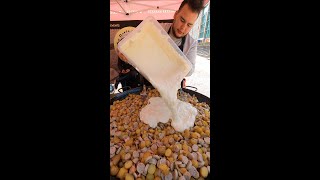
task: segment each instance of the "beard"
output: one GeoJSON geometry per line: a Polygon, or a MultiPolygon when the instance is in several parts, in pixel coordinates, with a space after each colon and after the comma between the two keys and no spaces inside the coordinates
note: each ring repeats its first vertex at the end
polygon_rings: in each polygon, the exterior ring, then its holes
{"type": "Polygon", "coordinates": [[[172,26],[172,31],[175,38],[181,38],[183,37],[179,37],[177,36],[175,31],[173,27],[172,26]]]}
{"type": "Polygon", "coordinates": [[[180,36],[182,37],[177,36],[176,32],[174,28],[174,21],[171,27],[172,32],[174,37],[179,39],[180,38],[184,37],[186,35],[180,36]]]}

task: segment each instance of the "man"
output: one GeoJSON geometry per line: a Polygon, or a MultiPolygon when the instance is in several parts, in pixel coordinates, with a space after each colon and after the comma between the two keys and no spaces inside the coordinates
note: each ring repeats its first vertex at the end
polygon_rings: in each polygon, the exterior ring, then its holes
{"type": "MultiPolygon", "coordinates": [[[[168,32],[169,35],[172,39],[185,55],[192,65],[190,72],[186,75],[190,77],[193,73],[195,68],[195,63],[197,48],[197,41],[192,38],[189,34],[189,33],[197,19],[201,11],[204,7],[203,8],[204,3],[203,0],[184,0],[181,4],[178,10],[175,12],[172,24],[163,25],[164,30],[168,32]]],[[[119,58],[125,62],[127,61],[123,54],[119,53],[119,58]]]]}
{"type": "Polygon", "coordinates": [[[163,27],[168,33],[169,35],[186,56],[191,63],[192,64],[192,68],[188,74],[187,75],[187,76],[191,76],[194,71],[197,48],[197,41],[192,38],[189,34],[189,33],[203,8],[203,0],[184,0],[181,4],[179,8],[175,13],[173,22],[171,26],[169,25],[163,27]]]}

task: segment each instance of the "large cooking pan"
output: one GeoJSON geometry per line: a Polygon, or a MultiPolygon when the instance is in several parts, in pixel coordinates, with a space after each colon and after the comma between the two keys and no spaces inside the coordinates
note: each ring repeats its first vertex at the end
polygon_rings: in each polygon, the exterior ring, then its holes
{"type": "MultiPolygon", "coordinates": [[[[123,92],[115,95],[110,99],[110,105],[112,105],[114,101],[121,100],[125,99],[129,94],[138,94],[140,93],[142,89],[141,87],[137,87],[123,92]]],[[[183,88],[182,90],[187,93],[189,93],[192,97],[194,94],[197,98],[199,102],[204,102],[208,104],[210,107],[210,98],[209,98],[206,96],[195,91],[189,89],[183,88]]]]}
{"type": "MultiPolygon", "coordinates": [[[[115,95],[111,98],[110,99],[110,105],[112,105],[114,101],[121,100],[125,99],[129,94],[140,94],[141,90],[142,92],[142,87],[137,87],[123,92],[115,95]]],[[[182,90],[187,93],[189,93],[192,97],[194,94],[197,98],[199,102],[204,102],[208,104],[210,107],[210,98],[209,98],[206,96],[194,91],[189,89],[183,88],[182,90]]],[[[110,176],[110,179],[113,180],[117,180],[117,178],[113,176],[110,176]]],[[[209,176],[205,179],[210,179],[210,174],[207,175],[209,176]]]]}

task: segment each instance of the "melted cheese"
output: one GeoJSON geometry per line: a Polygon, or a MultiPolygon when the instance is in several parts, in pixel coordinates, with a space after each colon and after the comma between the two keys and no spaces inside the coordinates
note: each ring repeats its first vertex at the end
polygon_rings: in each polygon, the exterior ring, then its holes
{"type": "Polygon", "coordinates": [[[150,104],[149,104],[143,108],[140,112],[140,120],[145,123],[149,125],[150,127],[154,128],[157,126],[158,122],[167,123],[170,118],[172,118],[172,114],[170,110],[161,97],[154,97],[149,99],[150,104]]]}
{"type": "Polygon", "coordinates": [[[145,123],[149,125],[150,127],[154,128],[157,126],[158,122],[167,123],[172,118],[171,125],[175,130],[179,132],[183,132],[184,130],[194,126],[195,116],[196,118],[197,113],[197,109],[193,107],[190,103],[188,103],[178,100],[176,101],[176,105],[175,107],[167,106],[163,98],[157,97],[153,97],[149,99],[149,104],[143,108],[140,112],[140,120],[145,123]]]}

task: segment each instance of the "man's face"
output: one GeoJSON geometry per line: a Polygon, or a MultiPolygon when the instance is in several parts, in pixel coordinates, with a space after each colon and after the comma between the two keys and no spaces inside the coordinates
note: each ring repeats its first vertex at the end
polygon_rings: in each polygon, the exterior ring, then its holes
{"type": "Polygon", "coordinates": [[[192,12],[188,4],[185,4],[181,9],[175,12],[174,16],[173,29],[173,33],[176,38],[180,38],[187,35],[190,31],[198,17],[198,13],[194,12],[192,12]]]}

